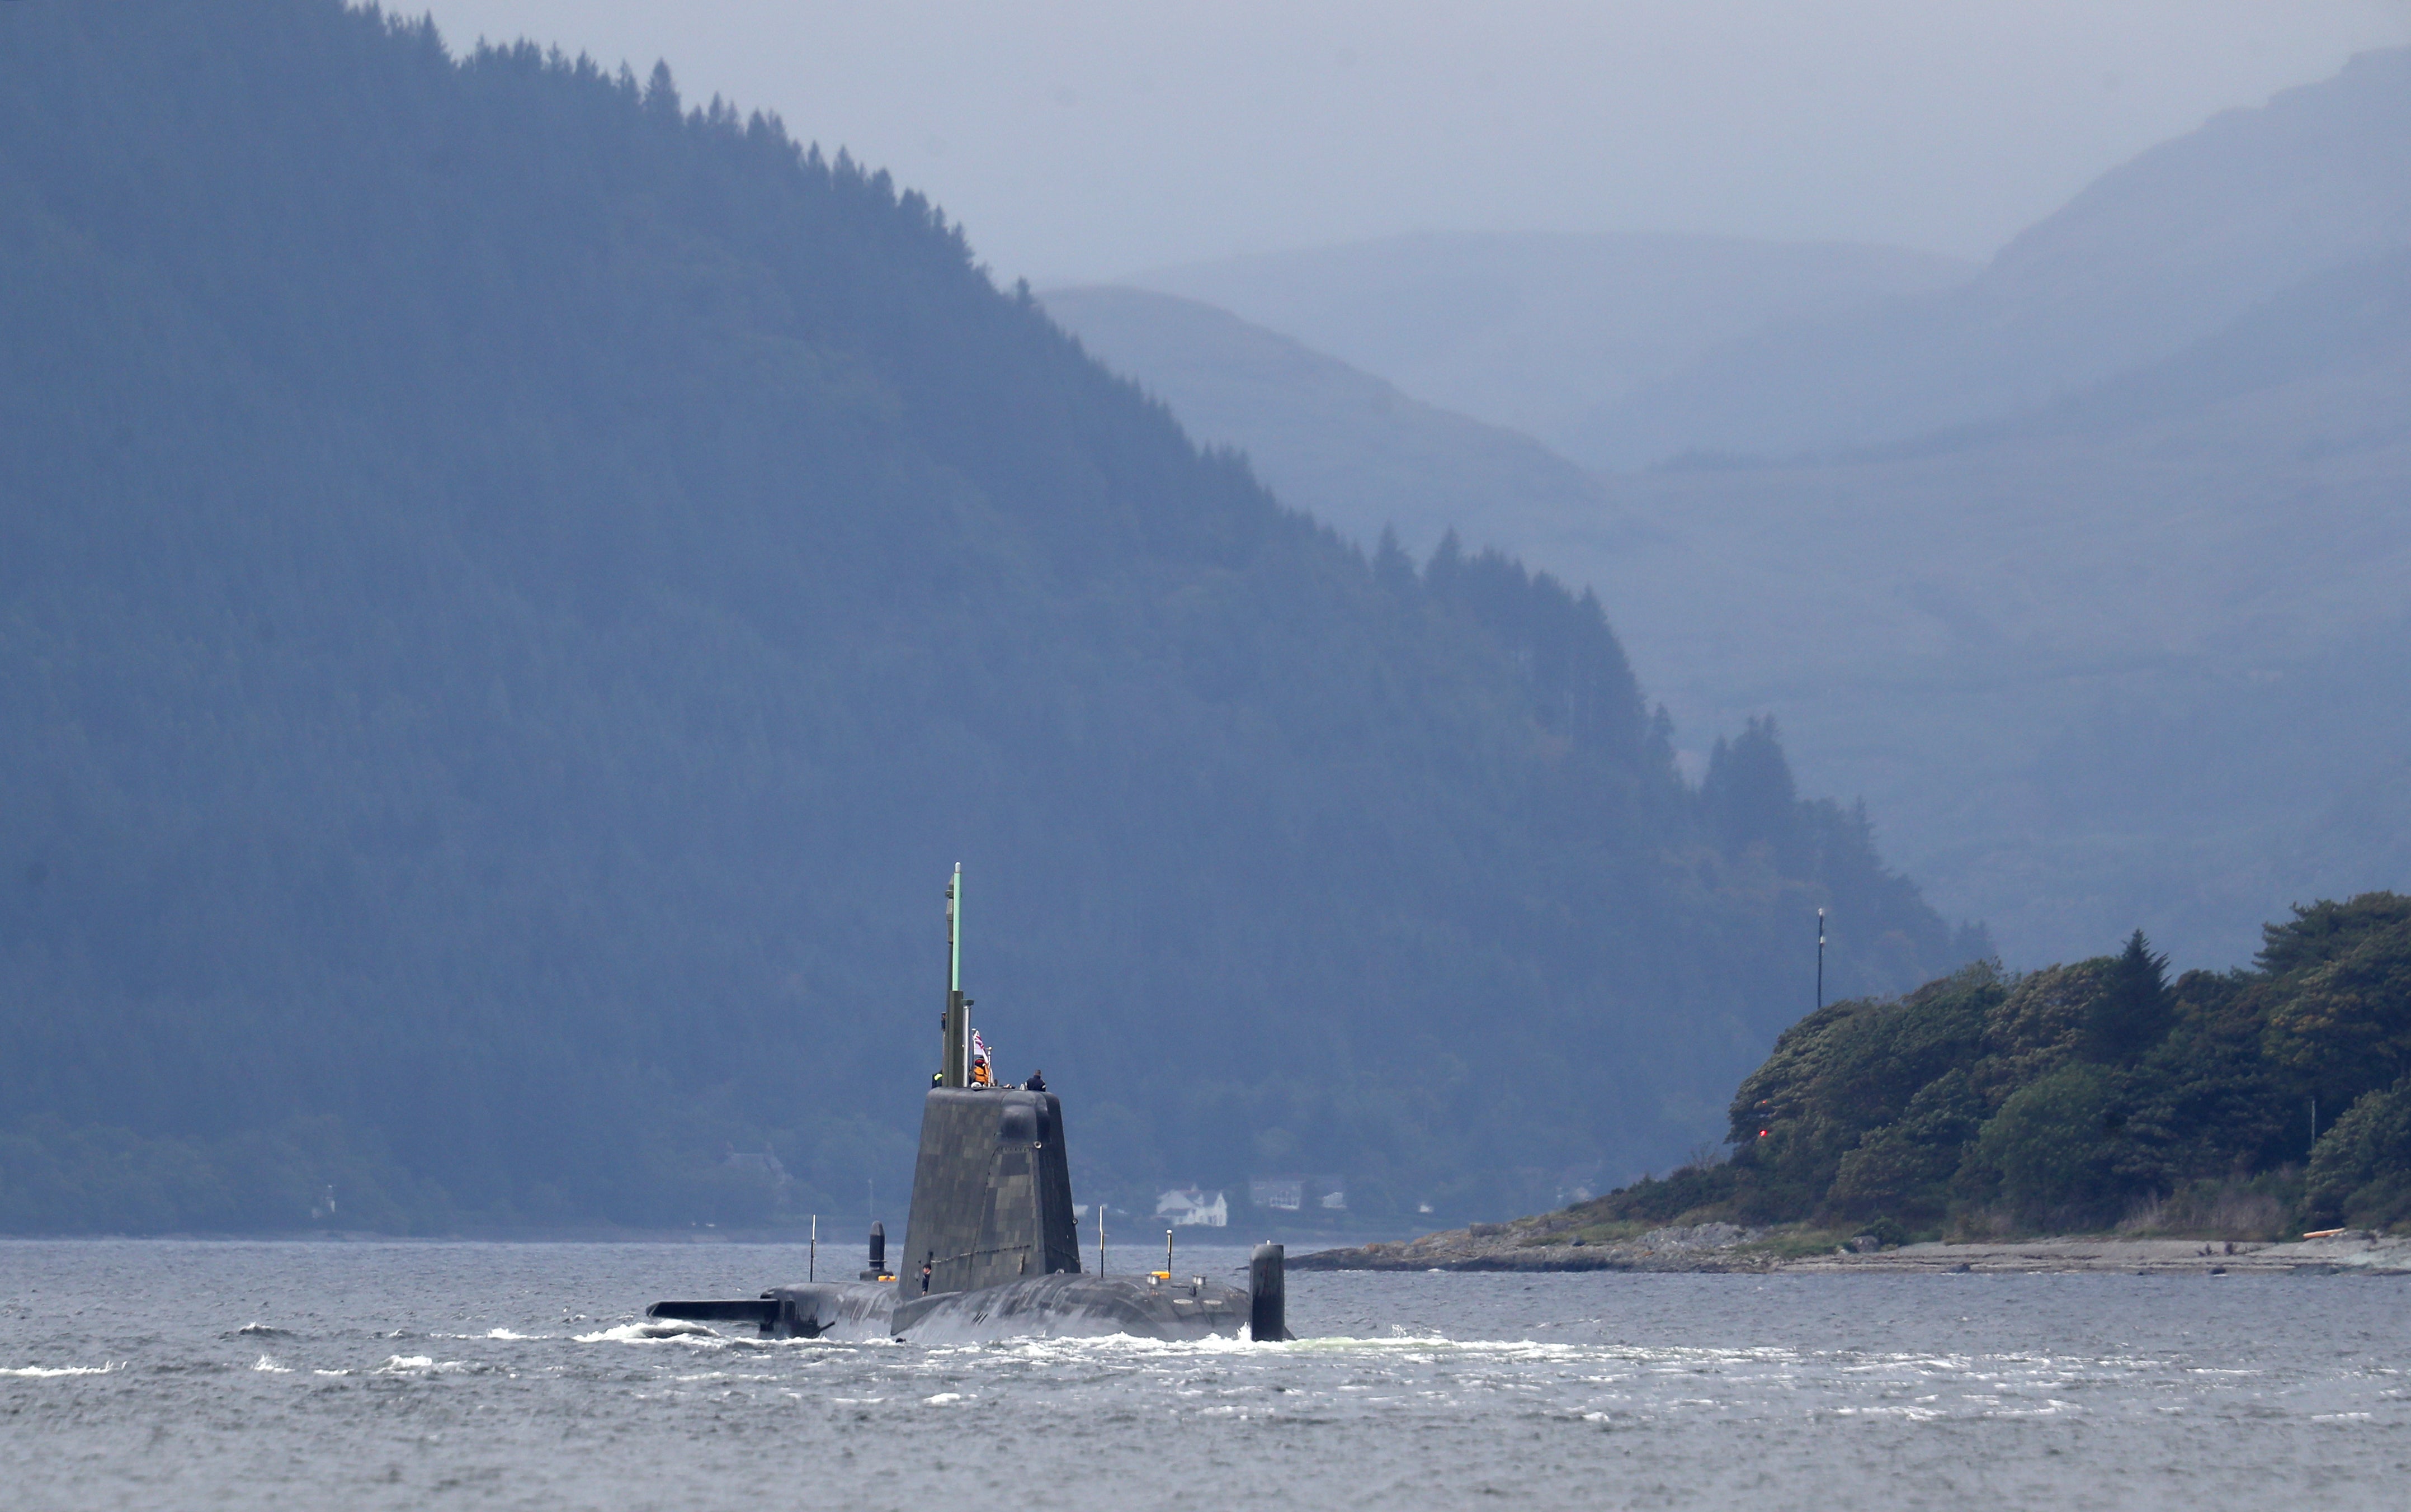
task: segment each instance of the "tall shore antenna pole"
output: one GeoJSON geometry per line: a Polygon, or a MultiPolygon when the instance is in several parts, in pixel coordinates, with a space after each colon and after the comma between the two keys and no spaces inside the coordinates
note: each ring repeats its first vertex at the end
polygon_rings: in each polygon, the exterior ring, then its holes
{"type": "Polygon", "coordinates": [[[957,863],[946,892],[948,939],[948,983],[943,1025],[943,1060],[940,1084],[953,1088],[968,1087],[970,1072],[970,1033],[967,1014],[972,1002],[961,991],[960,947],[961,865],[957,863]]]}
{"type": "Polygon", "coordinates": [[[1825,910],[1820,908],[1818,911],[1818,923],[1816,995],[1815,1007],[1821,1011],[1822,1000],[1822,973],[1826,941],[1825,920],[1825,910]]]}

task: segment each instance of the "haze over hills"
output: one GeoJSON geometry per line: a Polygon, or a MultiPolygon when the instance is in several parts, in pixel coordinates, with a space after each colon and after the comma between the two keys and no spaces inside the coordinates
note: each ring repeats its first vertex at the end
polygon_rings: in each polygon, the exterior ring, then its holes
{"type": "Polygon", "coordinates": [[[1315,250],[1253,255],[1133,273],[1117,283],[1207,302],[1389,381],[1414,399],[1536,437],[1584,461],[1595,460],[1567,443],[1585,433],[1592,414],[1684,372],[1719,347],[1770,325],[1837,317],[1881,300],[1931,293],[1966,281],[1977,269],[1959,258],[1885,247],[1661,234],[1422,233],[1315,250]]]}
{"type": "Polygon", "coordinates": [[[2411,241],[2411,48],[2363,53],[2333,79],[2283,92],[2260,109],[2230,110],[2107,174],[1981,266],[1890,248],[1655,235],[1429,234],[1132,273],[1118,283],[1210,303],[1394,384],[1414,399],[1530,434],[1579,464],[1608,471],[1645,468],[1691,454],[1783,458],[1902,441],[1932,430],[2009,417],[2073,395],[2126,369],[2166,358],[2301,281],[2411,241]]]}
{"type": "Polygon", "coordinates": [[[1263,1168],[1345,1171],[1359,1213],[1507,1209],[1664,1162],[1715,1129],[1724,1092],[1810,992],[1806,918],[1834,909],[1834,992],[1905,988],[1988,944],[1948,927],[1872,850],[1865,815],[1800,795],[1771,730],[1747,727],[1689,784],[1596,601],[1492,554],[1366,555],[1273,499],[1235,458],[1200,453],[1162,408],[1085,356],[1024,292],[995,289],[957,225],[884,176],[794,143],[777,124],[525,45],[450,58],[432,30],[319,0],[2,6],[0,108],[0,1228],[127,1229],[721,1221],[855,1211],[867,1177],[897,1202],[935,1042],[941,881],[969,865],[967,968],[1008,1076],[1043,1065],[1077,1112],[1067,1137],[1085,1190],[1126,1200],[1165,1180],[1232,1184],[1263,1168]],[[793,1184],[726,1158],[768,1146],[793,1184]]]}
{"type": "Polygon", "coordinates": [[[1603,402],[1547,433],[1571,458],[1600,467],[1638,467],[1693,452],[1783,457],[1878,443],[2039,407],[2136,366],[2166,358],[2305,278],[2411,243],[2411,48],[2361,54],[2333,79],[2283,92],[2260,109],[2231,110],[2104,175],[2060,211],[2012,240],[1972,281],[1824,320],[1775,322],[1729,342],[1672,378],[1603,402]]]}
{"type": "Polygon", "coordinates": [[[1209,305],[1139,289],[1092,286],[1045,291],[1043,304],[1091,353],[1117,371],[1144,376],[1145,386],[1170,404],[1191,434],[1204,443],[1239,448],[1278,496],[1369,550],[1389,529],[1417,560],[1427,558],[1451,529],[1473,541],[1539,544],[1530,528],[1536,520],[1579,521],[1587,535],[1617,513],[1607,488],[1597,478],[1528,437],[1411,400],[1390,384],[1209,305]]]}
{"type": "Polygon", "coordinates": [[[1816,782],[1863,795],[1885,820],[1886,843],[1947,906],[1988,920],[2014,962],[2068,954],[2127,922],[2209,962],[2243,960],[2257,916],[2290,903],[2398,883],[2411,861],[2411,718],[2389,690],[2411,683],[2411,344],[2400,333],[2411,267],[2400,256],[2316,280],[2170,360],[2122,377],[2014,427],[1858,461],[1733,471],[1668,472],[1623,480],[1615,538],[1542,558],[1600,590],[1644,669],[1688,728],[1746,712],[1775,712],[1816,782]],[[2342,338],[2321,359],[2309,334],[2323,327],[2342,338]],[[1657,529],[1635,538],[1626,516],[1657,529]]]}
{"type": "MultiPolygon", "coordinates": [[[[2229,116],[2111,175],[2011,248],[1984,277],[1998,326],[1936,346],[1968,365],[1956,392],[1977,393],[2007,351],[2080,356],[2092,380],[2041,391],[2055,398],[1881,446],[1852,446],[1847,428],[1823,433],[1823,459],[1691,465],[1605,479],[1613,503],[1598,516],[1531,495],[1487,500],[1471,541],[1499,545],[1599,590],[1648,685],[1662,691],[1697,759],[1705,734],[1773,712],[1813,788],[1866,796],[1892,852],[1956,916],[1989,920],[2013,965],[2084,955],[2139,923],[2185,959],[2241,962],[2259,923],[2293,902],[2401,884],[2411,863],[2411,780],[2402,701],[2378,691],[2409,682],[2411,535],[2404,230],[2411,178],[2382,171],[2411,148],[2400,51],[2363,57],[2337,80],[2229,116]],[[2142,298],[2160,267],[2184,299],[2142,298]]],[[[1236,443],[1305,450],[1296,389],[1267,386],[1249,407],[1226,392],[1217,423],[1236,443]]],[[[1771,412],[1820,389],[1811,371],[1770,370],[1758,395],[1771,412]]],[[[1973,309],[1957,294],[1919,308],[1973,309]]]]}

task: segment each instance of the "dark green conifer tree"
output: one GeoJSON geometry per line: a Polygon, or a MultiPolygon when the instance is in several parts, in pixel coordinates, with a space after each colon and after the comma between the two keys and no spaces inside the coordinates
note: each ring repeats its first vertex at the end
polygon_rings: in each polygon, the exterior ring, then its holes
{"type": "Polygon", "coordinates": [[[2111,964],[2101,995],[2094,1001],[2087,1017],[2083,1051],[2085,1058],[2112,1066],[2130,1062],[2158,1042],[2171,1025],[2171,1003],[2167,980],[2168,956],[2153,952],[2141,929],[2132,932],[2121,954],[2111,964]]]}

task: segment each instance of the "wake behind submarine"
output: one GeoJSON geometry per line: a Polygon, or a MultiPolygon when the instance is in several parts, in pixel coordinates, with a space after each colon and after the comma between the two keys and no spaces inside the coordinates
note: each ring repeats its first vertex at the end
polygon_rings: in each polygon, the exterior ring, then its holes
{"type": "Polygon", "coordinates": [[[946,890],[948,971],[942,1067],[926,1099],[901,1264],[887,1272],[884,1227],[873,1223],[869,1267],[855,1282],[788,1283],[749,1299],[659,1301],[646,1310],[650,1318],[754,1323],[765,1337],[906,1337],[917,1340],[1125,1335],[1153,1339],[1190,1339],[1220,1335],[1285,1340],[1285,1250],[1278,1243],[1256,1245],[1245,1291],[1198,1276],[1176,1278],[1167,1269],[1133,1274],[1084,1274],[1073,1207],[1060,1100],[1036,1078],[1028,1089],[997,1085],[969,1022],[972,1001],[962,990],[960,943],[961,867],[946,890]]]}

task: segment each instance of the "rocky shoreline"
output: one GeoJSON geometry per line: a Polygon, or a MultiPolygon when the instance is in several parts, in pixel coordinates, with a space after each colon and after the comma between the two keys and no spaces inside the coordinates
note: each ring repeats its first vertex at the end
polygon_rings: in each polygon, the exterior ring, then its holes
{"type": "Polygon", "coordinates": [[[1287,1264],[1293,1270],[1525,1272],[1626,1271],[1746,1273],[1851,1272],[1961,1273],[2102,1272],[2147,1274],[2411,1273],[2411,1240],[2353,1230],[2316,1239],[2273,1243],[2117,1237],[2055,1237],[2019,1241],[1917,1243],[1885,1247],[1863,1236],[1847,1244],[1805,1249],[1799,1233],[1719,1223],[1663,1228],[1622,1239],[1592,1241],[1551,1222],[1555,1214],[1506,1224],[1479,1224],[1406,1241],[1317,1252],[1293,1258],[1287,1264]]]}

